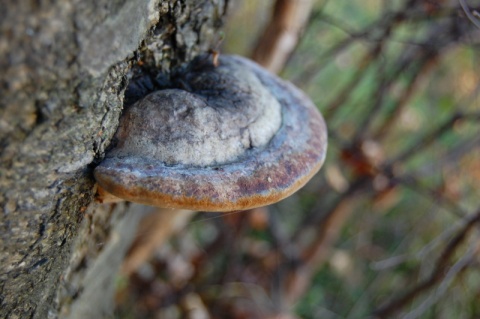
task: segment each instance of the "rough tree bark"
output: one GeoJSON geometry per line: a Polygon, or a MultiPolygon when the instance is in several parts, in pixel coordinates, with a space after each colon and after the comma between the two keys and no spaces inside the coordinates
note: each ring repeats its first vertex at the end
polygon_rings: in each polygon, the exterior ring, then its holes
{"type": "Polygon", "coordinates": [[[214,46],[225,14],[228,0],[124,0],[110,1],[106,0],[32,1],[3,1],[0,13],[0,93],[2,98],[0,104],[0,318],[56,318],[60,313],[73,312],[75,302],[86,288],[72,287],[70,280],[77,273],[89,273],[88,269],[103,264],[91,262],[88,257],[100,256],[119,235],[111,234],[116,226],[121,231],[132,217],[127,212],[129,204],[98,208],[91,205],[95,192],[92,168],[102,157],[116,128],[123,105],[123,95],[133,68],[137,72],[150,68],[157,68],[167,72],[214,46]]]}

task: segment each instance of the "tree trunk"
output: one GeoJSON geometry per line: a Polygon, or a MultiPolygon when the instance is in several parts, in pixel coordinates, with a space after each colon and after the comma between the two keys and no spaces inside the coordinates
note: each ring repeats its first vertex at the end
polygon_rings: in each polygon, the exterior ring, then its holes
{"type": "Polygon", "coordinates": [[[75,302],[88,288],[92,267],[108,266],[96,261],[123,234],[113,231],[116,227],[120,232],[129,220],[135,226],[138,218],[128,213],[129,205],[122,204],[102,207],[91,205],[96,190],[91,170],[102,157],[116,128],[123,105],[123,94],[133,69],[156,68],[166,72],[186,62],[199,53],[215,46],[217,30],[222,24],[228,0],[154,0],[110,1],[106,0],[26,1],[4,1],[0,15],[1,35],[0,40],[1,92],[0,113],[0,214],[0,318],[56,318],[59,312],[75,314],[75,302]]]}

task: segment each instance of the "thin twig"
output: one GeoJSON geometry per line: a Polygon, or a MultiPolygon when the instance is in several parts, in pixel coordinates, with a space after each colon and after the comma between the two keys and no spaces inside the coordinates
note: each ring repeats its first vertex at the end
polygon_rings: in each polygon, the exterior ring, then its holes
{"type": "Polygon", "coordinates": [[[419,64],[416,70],[413,71],[408,82],[407,86],[398,99],[394,104],[391,111],[389,113],[378,129],[372,134],[374,140],[379,141],[385,138],[388,132],[393,128],[394,124],[400,117],[401,112],[408,103],[418,87],[419,82],[428,71],[431,67],[435,65],[436,59],[432,56],[426,55],[419,64]]]}
{"type": "Polygon", "coordinates": [[[395,163],[403,163],[411,157],[418,154],[418,150],[424,150],[430,145],[435,142],[446,133],[450,132],[452,127],[457,121],[461,120],[476,121],[480,121],[480,112],[474,112],[470,113],[455,113],[442,124],[438,127],[418,140],[418,141],[390,160],[390,164],[395,163]]]}
{"type": "Polygon", "coordinates": [[[401,296],[396,298],[381,306],[373,313],[375,317],[382,318],[390,318],[393,314],[401,309],[411,302],[415,297],[431,288],[440,281],[445,278],[451,259],[459,247],[465,240],[470,232],[480,221],[480,211],[466,220],[465,226],[461,230],[447,245],[440,256],[436,261],[434,270],[429,277],[405,293],[401,296]]]}
{"type": "Polygon", "coordinates": [[[252,55],[252,59],[271,71],[277,73],[283,68],[287,60],[297,45],[300,36],[308,20],[313,5],[312,0],[276,0],[272,16],[263,34],[258,40],[252,55]]]}

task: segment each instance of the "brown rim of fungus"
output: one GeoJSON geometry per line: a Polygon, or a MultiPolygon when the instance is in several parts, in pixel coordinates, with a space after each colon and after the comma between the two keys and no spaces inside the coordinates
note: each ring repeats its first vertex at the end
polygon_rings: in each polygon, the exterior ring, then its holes
{"type": "Polygon", "coordinates": [[[325,158],[327,143],[327,131],[323,118],[307,96],[291,84],[282,80],[245,58],[221,55],[218,60],[219,66],[215,67],[209,59],[198,58],[191,63],[197,63],[182,78],[181,83],[188,91],[173,89],[154,92],[130,107],[122,117],[116,136],[117,144],[95,170],[94,175],[100,187],[115,196],[134,202],[161,207],[208,211],[231,211],[244,210],[274,203],[290,195],[303,186],[321,167],[325,158]],[[263,110],[249,109],[253,105],[260,104],[263,110]],[[185,123],[176,131],[176,126],[181,120],[185,123]],[[207,114],[199,120],[196,113],[207,114]],[[280,117],[279,121],[274,118],[276,111],[280,117]],[[211,114],[211,107],[215,108],[215,116],[211,114]],[[170,145],[170,134],[175,144],[170,145]],[[152,118],[161,113],[159,120],[152,118]],[[203,135],[196,138],[193,133],[203,135]],[[164,103],[160,107],[154,103],[164,103]],[[238,132],[234,138],[232,131],[238,132]],[[218,144],[226,140],[226,144],[218,144]],[[256,102],[259,95],[263,96],[256,102]]]}

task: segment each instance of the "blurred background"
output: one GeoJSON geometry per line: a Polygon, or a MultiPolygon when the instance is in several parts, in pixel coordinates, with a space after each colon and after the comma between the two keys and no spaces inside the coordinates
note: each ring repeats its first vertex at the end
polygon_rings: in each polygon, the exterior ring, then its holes
{"type": "Polygon", "coordinates": [[[233,3],[223,39],[216,50],[248,56],[297,85],[310,96],[324,116],[329,130],[329,146],[327,159],[321,171],[299,192],[275,205],[237,213],[196,213],[172,234],[152,240],[152,250],[137,267],[117,280],[117,317],[122,318],[433,318],[480,318],[480,65],[480,0],[344,0],[326,1],[244,0],[233,3]]]}

